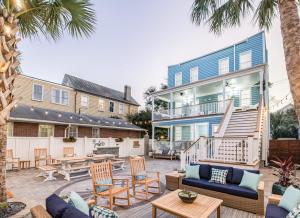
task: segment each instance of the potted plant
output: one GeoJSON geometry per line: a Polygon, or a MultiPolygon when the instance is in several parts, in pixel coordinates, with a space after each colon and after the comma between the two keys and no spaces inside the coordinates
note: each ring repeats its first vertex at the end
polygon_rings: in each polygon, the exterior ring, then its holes
{"type": "Polygon", "coordinates": [[[195,199],[196,199],[198,194],[194,192],[190,191],[183,190],[179,192],[178,191],[178,195],[181,200],[185,203],[193,203],[195,199]]]}
{"type": "Polygon", "coordinates": [[[63,137],[63,142],[76,142],[76,138],[72,136],[64,138],[63,137]]]}
{"type": "Polygon", "coordinates": [[[295,167],[294,163],[292,160],[293,157],[291,155],[288,159],[284,160],[280,159],[279,157],[275,156],[273,160],[270,161],[276,166],[274,167],[272,167],[274,171],[274,175],[278,177],[279,178],[278,182],[275,182],[272,187],[272,194],[284,195],[283,194],[289,185],[294,185],[296,184],[297,179],[294,175],[295,167]]]}

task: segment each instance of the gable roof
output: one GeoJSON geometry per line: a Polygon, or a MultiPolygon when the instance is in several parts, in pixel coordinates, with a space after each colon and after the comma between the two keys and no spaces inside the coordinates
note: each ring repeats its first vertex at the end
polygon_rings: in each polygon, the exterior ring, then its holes
{"type": "Polygon", "coordinates": [[[62,84],[66,86],[72,87],[73,89],[84,92],[94,95],[103,97],[134,105],[139,106],[139,104],[134,98],[130,96],[129,100],[124,99],[124,92],[122,92],[109,88],[100,85],[80,78],[67,74],[65,74],[63,80],[62,84]]]}
{"type": "Polygon", "coordinates": [[[15,121],[27,121],[43,123],[47,123],[64,124],[66,125],[71,124],[85,126],[96,126],[102,128],[123,129],[141,131],[145,130],[122,119],[117,119],[104,117],[94,116],[69,112],[46,109],[36,107],[32,107],[25,105],[19,105],[13,109],[10,115],[10,120],[15,121]]]}

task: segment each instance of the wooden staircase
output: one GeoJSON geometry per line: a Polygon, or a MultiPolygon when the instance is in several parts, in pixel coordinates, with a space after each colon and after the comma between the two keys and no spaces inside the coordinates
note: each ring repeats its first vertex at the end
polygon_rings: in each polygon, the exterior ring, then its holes
{"type": "Polygon", "coordinates": [[[227,127],[224,134],[224,137],[245,137],[252,136],[255,134],[257,122],[258,110],[249,110],[247,111],[241,111],[233,112],[227,127]]]}

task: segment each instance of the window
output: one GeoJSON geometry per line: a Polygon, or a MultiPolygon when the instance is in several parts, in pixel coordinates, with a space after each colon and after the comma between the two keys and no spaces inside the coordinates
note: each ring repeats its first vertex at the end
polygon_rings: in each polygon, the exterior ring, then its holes
{"type": "Polygon", "coordinates": [[[194,67],[190,69],[190,81],[191,83],[197,81],[198,81],[198,67],[194,67]]]}
{"type": "Polygon", "coordinates": [[[220,75],[225,74],[229,72],[229,57],[221,59],[219,61],[219,73],[220,75]]]}
{"type": "Polygon", "coordinates": [[[176,126],[175,129],[175,141],[181,141],[182,137],[182,127],[180,126],[176,126]]]}
{"type": "Polygon", "coordinates": [[[77,138],[78,136],[78,130],[77,126],[70,126],[66,128],[66,137],[72,137],[77,138]]]}
{"type": "Polygon", "coordinates": [[[84,107],[88,107],[88,96],[82,95],[81,98],[81,106],[84,107]]]}
{"type": "Polygon", "coordinates": [[[114,112],[114,102],[110,101],[109,104],[109,112],[114,112]]]}
{"type": "Polygon", "coordinates": [[[48,137],[53,136],[53,131],[54,133],[53,129],[55,128],[51,125],[39,125],[39,129],[38,136],[41,137],[48,137]]]}
{"type": "Polygon", "coordinates": [[[13,123],[12,122],[8,122],[7,125],[7,136],[13,136],[13,123]]]}
{"type": "Polygon", "coordinates": [[[252,66],[252,52],[250,51],[245,51],[247,52],[240,53],[240,58],[239,56],[240,60],[238,61],[240,61],[240,65],[239,69],[244,69],[248,68],[252,66]]]}
{"type": "Polygon", "coordinates": [[[177,72],[175,75],[175,86],[179,86],[182,85],[182,73],[181,72],[177,72]]]}
{"type": "Polygon", "coordinates": [[[212,124],[212,136],[216,136],[215,135],[217,132],[219,128],[219,124],[212,124]]]}
{"type": "Polygon", "coordinates": [[[32,99],[32,100],[43,101],[43,86],[38,84],[33,84],[32,99]]]}
{"type": "Polygon", "coordinates": [[[199,123],[197,124],[196,125],[196,139],[197,139],[202,136],[207,137],[208,137],[209,133],[208,123],[199,123]]]}
{"type": "Polygon", "coordinates": [[[98,108],[99,111],[104,111],[104,100],[103,99],[99,99],[99,103],[98,108]]]}
{"type": "Polygon", "coordinates": [[[119,103],[119,114],[124,114],[125,110],[124,104],[123,103],[119,103]]]}
{"type": "Polygon", "coordinates": [[[51,102],[57,104],[59,104],[68,105],[69,101],[69,95],[68,91],[60,89],[52,89],[51,102]]]}
{"type": "Polygon", "coordinates": [[[92,128],[92,138],[100,138],[100,129],[98,128],[92,128]]]}

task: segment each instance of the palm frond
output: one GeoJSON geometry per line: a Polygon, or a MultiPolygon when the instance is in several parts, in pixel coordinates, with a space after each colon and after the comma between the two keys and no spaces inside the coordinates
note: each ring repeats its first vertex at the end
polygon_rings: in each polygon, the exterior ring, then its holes
{"type": "Polygon", "coordinates": [[[255,22],[257,22],[260,28],[266,28],[267,30],[271,27],[273,19],[277,16],[277,10],[278,2],[275,0],[261,0],[255,12],[254,17],[255,22]]]}

